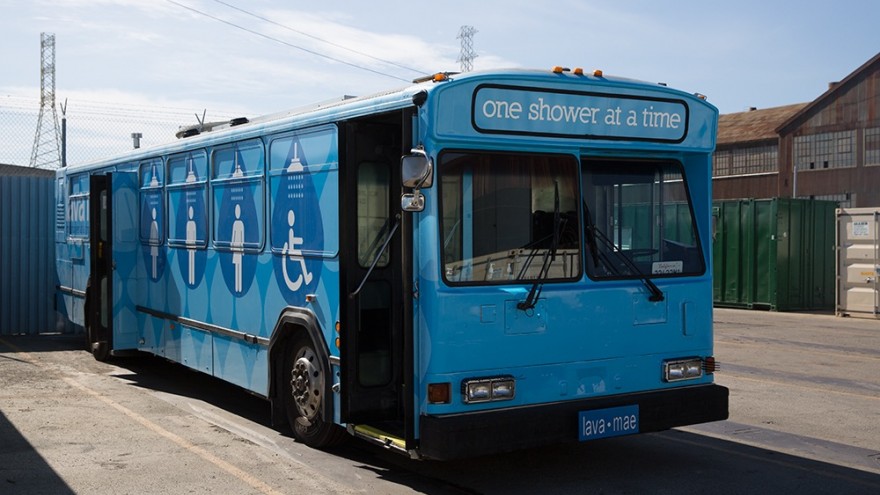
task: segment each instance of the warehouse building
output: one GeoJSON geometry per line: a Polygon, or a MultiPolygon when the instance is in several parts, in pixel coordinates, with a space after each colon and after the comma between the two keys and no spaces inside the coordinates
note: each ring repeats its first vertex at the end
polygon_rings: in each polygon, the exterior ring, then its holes
{"type": "Polygon", "coordinates": [[[719,119],[718,141],[713,163],[713,193],[715,199],[764,198],[774,197],[819,199],[838,201],[842,207],[880,206],[880,89],[880,53],[839,82],[830,84],[828,90],[812,102],[722,115],[719,119]]]}

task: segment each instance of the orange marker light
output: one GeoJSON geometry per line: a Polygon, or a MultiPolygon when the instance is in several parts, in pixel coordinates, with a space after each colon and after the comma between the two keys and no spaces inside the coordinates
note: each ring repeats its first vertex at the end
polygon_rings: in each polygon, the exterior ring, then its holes
{"type": "Polygon", "coordinates": [[[711,357],[706,357],[703,361],[703,368],[706,374],[711,374],[718,370],[719,366],[714,357],[710,356],[711,357]]]}
{"type": "Polygon", "coordinates": [[[573,73],[580,76],[584,74],[584,69],[579,67],[573,70],[573,73]]]}
{"type": "Polygon", "coordinates": [[[428,384],[428,402],[434,404],[445,404],[451,402],[450,392],[451,384],[447,382],[448,383],[432,383],[428,384]]]}
{"type": "Polygon", "coordinates": [[[603,71],[599,69],[595,69],[593,72],[593,76],[598,77],[603,77],[603,71]]]}

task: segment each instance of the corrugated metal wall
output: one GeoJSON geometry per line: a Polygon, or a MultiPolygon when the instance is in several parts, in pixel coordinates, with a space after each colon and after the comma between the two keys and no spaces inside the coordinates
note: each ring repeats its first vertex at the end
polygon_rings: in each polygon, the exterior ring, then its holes
{"type": "Polygon", "coordinates": [[[0,176],[0,335],[45,333],[55,331],[54,293],[55,289],[54,206],[54,180],[50,177],[0,176]]]}

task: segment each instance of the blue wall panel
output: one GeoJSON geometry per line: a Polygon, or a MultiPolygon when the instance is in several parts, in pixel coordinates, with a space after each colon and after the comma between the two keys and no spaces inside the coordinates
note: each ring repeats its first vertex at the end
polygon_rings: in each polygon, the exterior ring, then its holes
{"type": "Polygon", "coordinates": [[[50,177],[0,176],[0,335],[45,333],[55,331],[54,295],[56,282],[55,270],[54,221],[54,180],[50,177]]]}

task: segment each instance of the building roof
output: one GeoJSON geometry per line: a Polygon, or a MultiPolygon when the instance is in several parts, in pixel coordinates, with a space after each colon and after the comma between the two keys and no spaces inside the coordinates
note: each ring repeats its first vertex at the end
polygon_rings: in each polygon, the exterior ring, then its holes
{"type": "Polygon", "coordinates": [[[808,102],[764,109],[754,109],[749,111],[719,115],[717,145],[734,144],[771,140],[778,140],[779,136],[777,129],[810,104],[808,102]]]}
{"type": "Polygon", "coordinates": [[[12,165],[0,164],[0,176],[20,176],[43,177],[54,177],[56,171],[52,170],[12,165]]]}
{"type": "Polygon", "coordinates": [[[831,101],[839,95],[848,91],[855,85],[859,83],[863,74],[880,69],[880,52],[871,59],[851,73],[845,78],[838,83],[831,84],[828,90],[820,96],[805,106],[786,120],[780,123],[776,130],[779,134],[783,134],[801,124],[823,108],[831,101]]]}

